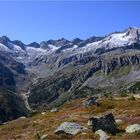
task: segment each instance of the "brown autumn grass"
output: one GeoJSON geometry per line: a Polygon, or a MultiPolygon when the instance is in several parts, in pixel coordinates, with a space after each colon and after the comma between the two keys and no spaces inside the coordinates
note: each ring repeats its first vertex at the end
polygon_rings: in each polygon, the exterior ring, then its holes
{"type": "Polygon", "coordinates": [[[45,134],[47,134],[47,140],[60,140],[64,139],[83,140],[90,140],[94,139],[96,140],[100,138],[91,131],[90,130],[86,132],[78,134],[74,137],[70,137],[64,134],[60,135],[58,135],[54,134],[55,129],[63,122],[67,121],[71,122],[75,122],[87,127],[87,122],[89,117],[94,116],[101,114],[107,113],[108,112],[112,112],[117,119],[122,119],[123,123],[118,125],[120,132],[114,136],[110,135],[112,140],[116,139],[117,140],[125,140],[129,139],[136,140],[140,139],[140,135],[139,133],[131,134],[125,134],[124,129],[129,125],[135,123],[140,123],[140,99],[133,100],[131,101],[126,98],[119,100],[114,97],[112,98],[103,98],[99,100],[100,106],[98,107],[94,106],[87,108],[83,107],[82,103],[84,99],[77,99],[65,104],[61,107],[60,107],[58,112],[54,112],[52,113],[48,111],[43,115],[39,113],[34,116],[29,118],[21,119],[22,118],[9,122],[5,123],[5,124],[0,126],[0,140],[35,140],[39,139],[39,137],[45,134]]]}

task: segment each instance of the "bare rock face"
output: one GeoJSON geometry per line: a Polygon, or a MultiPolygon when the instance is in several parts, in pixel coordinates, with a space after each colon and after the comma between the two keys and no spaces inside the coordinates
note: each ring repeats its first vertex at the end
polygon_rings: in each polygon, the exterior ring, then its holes
{"type": "Polygon", "coordinates": [[[109,113],[109,114],[101,116],[93,117],[89,119],[88,124],[89,126],[92,130],[94,132],[100,129],[106,132],[113,134],[117,133],[117,127],[116,126],[114,117],[112,113],[109,113]]]}

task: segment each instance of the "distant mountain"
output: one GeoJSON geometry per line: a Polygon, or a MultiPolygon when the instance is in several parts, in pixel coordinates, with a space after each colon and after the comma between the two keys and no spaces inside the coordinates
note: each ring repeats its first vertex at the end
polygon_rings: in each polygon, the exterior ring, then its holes
{"type": "Polygon", "coordinates": [[[131,27],[121,32],[115,32],[110,34],[103,37],[96,37],[94,36],[88,39],[84,40],[77,38],[70,40],[63,38],[57,40],[53,40],[43,41],[40,43],[34,42],[29,44],[25,44],[22,42],[17,40],[12,42],[8,37],[4,36],[0,38],[0,52],[1,50],[0,59],[0,86],[3,86],[7,89],[18,91],[25,103],[25,106],[28,108],[40,110],[41,109],[47,109],[54,106],[58,106],[71,99],[76,98],[84,97],[88,95],[120,92],[124,90],[128,91],[131,87],[140,88],[133,85],[140,81],[140,28],[131,27]]]}

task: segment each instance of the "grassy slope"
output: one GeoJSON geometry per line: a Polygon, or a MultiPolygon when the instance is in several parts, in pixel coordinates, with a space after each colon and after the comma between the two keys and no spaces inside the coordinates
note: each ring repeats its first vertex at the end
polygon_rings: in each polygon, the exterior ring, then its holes
{"type": "MultiPolygon", "coordinates": [[[[45,116],[40,113],[39,113],[32,117],[24,119],[21,118],[16,120],[12,121],[0,126],[0,140],[7,140],[11,139],[22,140],[36,140],[39,135],[41,136],[45,134],[48,134],[47,139],[64,139],[67,137],[64,135],[60,136],[56,135],[53,133],[54,131],[61,123],[66,121],[75,122],[87,127],[87,122],[89,117],[94,115],[103,114],[107,112],[112,112],[115,116],[115,118],[122,118],[123,122],[122,124],[118,125],[119,130],[120,128],[120,133],[119,133],[115,136],[111,136],[111,139],[116,139],[116,140],[120,139],[124,140],[125,139],[131,139],[136,140],[140,139],[140,134],[127,134],[123,132],[127,125],[135,123],[140,123],[140,99],[133,100],[131,101],[127,99],[129,97],[117,97],[113,98],[107,97],[109,98],[104,98],[100,100],[101,106],[99,107],[93,106],[89,108],[88,109],[83,107],[82,103],[83,99],[79,99],[71,101],[72,102],[67,103],[60,108],[58,112],[53,112],[55,113],[47,112],[46,112],[45,116]]],[[[98,139],[98,136],[93,133],[89,130],[88,132],[76,135],[72,139],[76,140],[87,139],[98,139]]]]}

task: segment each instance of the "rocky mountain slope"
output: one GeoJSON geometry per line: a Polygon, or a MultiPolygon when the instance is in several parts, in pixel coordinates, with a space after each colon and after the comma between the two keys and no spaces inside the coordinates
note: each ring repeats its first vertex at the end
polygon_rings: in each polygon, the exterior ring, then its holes
{"type": "Polygon", "coordinates": [[[1,85],[8,89],[13,90],[13,89],[24,97],[25,104],[29,107],[34,110],[45,110],[55,106],[59,106],[63,104],[63,103],[72,99],[84,97],[88,95],[98,94],[99,95],[112,92],[119,92],[131,89],[131,85],[132,86],[136,88],[132,91],[139,87],[133,85],[140,80],[140,35],[140,29],[131,27],[121,32],[115,32],[103,37],[96,37],[94,36],[86,40],[76,38],[71,41],[63,38],[62,39],[54,40],[44,41],[40,43],[34,42],[29,44],[25,44],[17,40],[12,42],[8,37],[4,36],[0,38],[0,49],[2,57],[0,61],[1,69],[0,67],[1,81],[1,85]],[[6,79],[5,74],[7,77],[6,79]]]}

